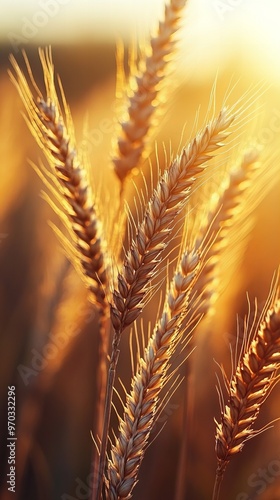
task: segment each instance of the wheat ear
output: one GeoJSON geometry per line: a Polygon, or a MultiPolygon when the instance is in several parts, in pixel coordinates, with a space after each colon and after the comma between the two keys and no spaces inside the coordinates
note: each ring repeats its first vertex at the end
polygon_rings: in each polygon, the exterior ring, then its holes
{"type": "Polygon", "coordinates": [[[128,115],[127,120],[120,123],[121,133],[117,141],[117,153],[113,160],[115,172],[122,184],[130,173],[139,163],[143,155],[145,148],[145,142],[148,137],[149,131],[154,113],[157,108],[156,98],[157,98],[161,82],[165,76],[166,71],[166,67],[174,50],[175,42],[174,35],[178,28],[182,13],[187,0],[171,0],[165,7],[165,16],[163,22],[159,22],[158,32],[156,36],[151,38],[150,45],[147,49],[144,59],[140,63],[140,67],[143,66],[143,70],[135,77],[131,78],[130,85],[135,88],[132,94],[128,99],[127,111],[128,115]]]}
{"type": "MultiPolygon", "coordinates": [[[[209,202],[209,211],[202,223],[192,247],[194,252],[204,250],[204,254],[200,272],[190,295],[188,311],[185,320],[185,324],[191,324],[193,331],[192,319],[193,315],[198,318],[205,317],[208,313],[218,290],[214,283],[219,263],[219,258],[223,249],[229,240],[230,230],[242,209],[242,204],[245,194],[251,187],[259,166],[258,159],[259,155],[257,149],[251,149],[243,155],[240,165],[231,169],[226,179],[220,187],[220,194],[214,193],[209,202]]],[[[191,369],[190,364],[191,359],[186,362],[186,378],[184,432],[182,437],[177,480],[177,489],[176,498],[182,498],[186,476],[186,450],[190,448],[191,443],[194,401],[194,394],[190,382],[191,369]]],[[[192,340],[188,345],[188,349],[192,351],[192,340]]],[[[186,231],[189,229],[186,224],[186,231]]]]}
{"type": "Polygon", "coordinates": [[[278,379],[276,373],[280,366],[280,302],[279,297],[268,311],[265,318],[260,325],[250,345],[246,346],[244,354],[238,363],[235,371],[228,385],[228,403],[222,408],[221,423],[216,422],[216,445],[217,465],[216,478],[213,495],[213,500],[218,500],[221,484],[225,470],[233,455],[241,451],[246,441],[259,433],[251,428],[256,420],[261,407],[278,379]]]}
{"type": "Polygon", "coordinates": [[[162,253],[166,245],[166,239],[171,232],[174,219],[187,203],[196,177],[204,171],[206,162],[212,157],[212,153],[222,146],[222,142],[229,134],[228,129],[236,116],[229,109],[223,108],[217,118],[213,119],[195,138],[172,163],[170,167],[164,171],[148,204],[142,221],[138,226],[136,237],[132,242],[124,260],[123,270],[118,275],[118,288],[113,291],[113,302],[111,306],[111,319],[114,329],[114,333],[107,385],[106,403],[105,412],[103,434],[101,442],[99,475],[96,499],[100,498],[100,490],[103,479],[111,409],[115,373],[119,355],[119,347],[122,331],[134,322],[141,312],[147,293],[147,287],[154,275],[162,253]]]}
{"type": "Polygon", "coordinates": [[[83,271],[83,276],[95,302],[102,308],[106,306],[105,291],[108,280],[105,265],[106,260],[104,250],[105,244],[100,221],[97,216],[96,208],[93,203],[91,191],[85,170],[78,160],[70,112],[62,95],[64,110],[63,114],[54,83],[54,72],[51,52],[40,50],[39,54],[43,69],[46,89],[46,99],[42,94],[33,80],[27,59],[25,57],[33,85],[37,95],[33,96],[26,79],[12,55],[11,60],[17,79],[12,73],[11,77],[21,97],[27,112],[26,121],[36,141],[43,151],[51,169],[52,179],[56,192],[56,197],[62,209],[62,221],[65,222],[65,213],[68,220],[68,228],[72,237],[75,255],[79,257],[79,262],[83,271]]]}
{"type": "Polygon", "coordinates": [[[44,153],[50,167],[50,172],[42,167],[43,171],[36,170],[49,189],[55,200],[51,205],[65,224],[72,241],[72,245],[67,238],[61,240],[67,242],[65,246],[68,255],[79,272],[90,292],[90,298],[96,304],[99,315],[99,364],[97,378],[97,383],[99,395],[99,407],[96,428],[96,433],[100,436],[102,432],[106,389],[107,369],[107,358],[109,338],[108,331],[109,308],[107,299],[108,289],[108,277],[106,251],[106,245],[101,223],[98,217],[96,207],[93,201],[86,170],[80,163],[77,155],[72,120],[61,85],[60,87],[62,104],[61,106],[54,82],[54,69],[50,50],[40,50],[39,54],[43,69],[46,91],[45,99],[34,81],[26,55],[25,60],[36,95],[33,96],[26,79],[14,58],[10,58],[17,78],[11,73],[11,77],[21,97],[27,112],[26,121],[34,137],[44,153]]]}
{"type": "Polygon", "coordinates": [[[140,466],[155,419],[159,395],[166,379],[166,375],[171,356],[183,333],[180,329],[187,308],[189,294],[199,267],[199,254],[186,251],[181,260],[180,267],[172,281],[165,305],[164,312],[151,337],[143,357],[140,361],[138,370],[132,381],[131,391],[127,398],[123,419],[120,420],[120,434],[112,449],[108,469],[108,498],[112,500],[131,498],[131,493],[137,481],[138,470],[140,466]]]}
{"type": "Polygon", "coordinates": [[[148,204],[142,221],[138,226],[136,237],[132,242],[125,258],[122,272],[118,274],[118,288],[113,291],[113,304],[111,304],[111,317],[113,326],[116,332],[120,333],[136,319],[141,312],[147,286],[152,278],[160,256],[166,245],[166,240],[171,231],[174,219],[186,204],[189,198],[192,187],[198,175],[204,171],[206,162],[212,158],[212,153],[223,145],[221,141],[230,135],[227,131],[234,119],[234,115],[225,107],[219,114],[217,118],[213,119],[191,142],[164,172],[148,204]]]}
{"type": "Polygon", "coordinates": [[[190,304],[199,301],[199,305],[194,307],[197,315],[201,316],[207,314],[211,306],[214,297],[217,293],[217,287],[212,286],[217,275],[217,270],[219,259],[223,249],[229,243],[230,231],[233,225],[238,226],[238,217],[242,213],[246,194],[250,189],[260,166],[259,159],[259,153],[257,149],[253,148],[244,153],[239,166],[231,169],[227,178],[222,184],[220,190],[220,196],[214,194],[210,203],[210,209],[206,216],[206,220],[202,225],[196,238],[194,244],[194,249],[200,249],[202,245],[207,249],[204,256],[205,261],[199,276],[195,284],[190,300],[190,304]]]}

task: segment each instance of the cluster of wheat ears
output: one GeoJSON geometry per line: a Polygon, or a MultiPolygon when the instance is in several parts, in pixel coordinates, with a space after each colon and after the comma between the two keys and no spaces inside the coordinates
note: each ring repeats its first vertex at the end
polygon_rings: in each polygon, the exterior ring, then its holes
{"type": "MultiPolygon", "coordinates": [[[[131,71],[123,91],[125,114],[118,118],[118,133],[112,157],[119,207],[110,228],[110,236],[102,217],[96,187],[90,183],[87,162],[76,147],[72,119],[60,80],[55,78],[51,49],[39,51],[46,89],[42,93],[35,82],[26,54],[27,77],[13,56],[11,76],[26,109],[26,122],[45,156],[47,167],[42,162],[36,169],[48,190],[47,199],[63,223],[66,231],[54,228],[73,264],[82,277],[98,314],[99,338],[99,365],[96,369],[99,402],[94,411],[98,416],[92,433],[94,444],[92,499],[131,499],[140,467],[159,413],[168,400],[171,380],[177,376],[173,365],[176,352],[184,350],[186,359],[195,344],[196,326],[210,310],[213,297],[219,291],[215,279],[219,270],[219,258],[235,224],[243,234],[249,227],[238,226],[240,219],[247,220],[263,195],[258,178],[267,174],[257,145],[244,149],[234,166],[229,165],[219,187],[207,199],[207,212],[202,208],[199,223],[193,224],[189,207],[193,195],[198,185],[207,183],[207,174],[214,162],[216,172],[220,154],[233,133],[230,149],[238,139],[254,98],[254,91],[249,92],[234,106],[224,105],[217,114],[213,108],[205,125],[171,162],[166,168],[158,166],[158,177],[151,186],[146,178],[146,192],[138,192],[138,220],[133,220],[126,202],[126,190],[136,170],[141,172],[143,161],[153,143],[157,115],[166,95],[166,81],[186,0],[172,0],[166,5],[164,18],[131,71]],[[166,291],[162,306],[145,348],[139,354],[119,420],[118,432],[111,429],[111,414],[121,339],[129,339],[129,332],[160,285],[166,291]],[[169,259],[168,246],[173,238],[180,238],[175,266],[169,259]],[[128,244],[126,248],[121,238],[128,226],[128,244]]],[[[225,390],[218,384],[221,412],[216,422],[216,444],[217,468],[212,500],[218,500],[225,470],[233,456],[241,451],[246,441],[258,433],[253,427],[262,405],[278,380],[277,372],[280,362],[280,303],[278,293],[278,273],[262,313],[245,332],[242,346],[235,357],[230,378],[222,371],[225,390]]]]}

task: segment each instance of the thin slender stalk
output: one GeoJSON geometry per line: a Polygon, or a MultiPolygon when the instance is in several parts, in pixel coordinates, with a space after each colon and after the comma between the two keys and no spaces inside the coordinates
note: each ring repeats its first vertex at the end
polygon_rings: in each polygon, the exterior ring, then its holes
{"type": "Polygon", "coordinates": [[[213,493],[212,498],[212,500],[219,500],[220,496],[220,491],[223,477],[224,476],[220,474],[216,474],[215,480],[213,493]]]}
{"type": "Polygon", "coordinates": [[[111,404],[113,396],[114,382],[115,381],[116,369],[119,356],[119,344],[114,346],[113,346],[111,359],[110,360],[110,364],[107,381],[107,388],[105,398],[104,418],[103,431],[99,459],[98,463],[97,482],[96,481],[97,487],[94,483],[92,493],[92,500],[96,500],[101,498],[102,494],[103,484],[103,476],[106,463],[106,453],[108,440],[110,420],[111,416],[111,404]],[[107,439],[104,439],[103,436],[107,436],[107,439]]]}

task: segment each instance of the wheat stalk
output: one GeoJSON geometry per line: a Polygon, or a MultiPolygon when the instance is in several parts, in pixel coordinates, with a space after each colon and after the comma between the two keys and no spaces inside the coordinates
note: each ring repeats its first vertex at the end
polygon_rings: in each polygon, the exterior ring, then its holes
{"type": "Polygon", "coordinates": [[[39,54],[43,69],[46,91],[45,99],[35,83],[26,55],[25,60],[36,95],[34,98],[26,79],[12,55],[11,60],[16,76],[11,73],[11,78],[17,89],[25,106],[27,113],[26,121],[34,137],[44,153],[52,172],[47,171],[42,165],[41,171],[37,168],[38,173],[49,189],[55,200],[49,202],[65,225],[72,241],[62,236],[61,239],[71,260],[83,279],[90,293],[90,300],[96,304],[98,312],[99,334],[99,366],[97,376],[97,384],[99,395],[99,407],[97,413],[96,434],[100,436],[102,432],[106,389],[107,369],[107,357],[109,342],[108,326],[109,312],[108,297],[109,293],[108,262],[106,255],[106,244],[101,223],[98,217],[87,175],[86,169],[80,164],[77,154],[72,120],[61,85],[60,86],[62,103],[61,107],[54,81],[54,69],[50,50],[40,50],[39,54]]]}
{"type": "MultiPolygon", "coordinates": [[[[207,316],[210,310],[214,298],[218,295],[219,289],[216,283],[217,270],[223,249],[230,241],[231,228],[238,223],[238,215],[242,212],[244,196],[250,189],[260,164],[258,163],[259,154],[255,148],[243,154],[240,164],[232,168],[219,189],[220,193],[214,193],[207,204],[208,212],[202,221],[192,247],[194,252],[204,248],[204,254],[200,272],[190,293],[189,306],[184,323],[190,326],[194,330],[192,317],[201,318],[207,316]]],[[[189,378],[191,373],[190,360],[186,364],[186,381],[184,431],[182,439],[177,481],[177,498],[182,498],[186,476],[186,451],[189,446],[192,433],[194,395],[189,378]]],[[[192,349],[193,336],[188,346],[190,352],[192,349]]],[[[188,228],[186,223],[186,233],[188,228]]]]}
{"type": "Polygon", "coordinates": [[[152,196],[147,205],[142,222],[138,226],[136,237],[133,239],[124,261],[123,271],[118,274],[118,288],[113,291],[113,303],[111,303],[111,319],[114,330],[114,334],[107,386],[106,402],[104,424],[99,461],[100,465],[99,469],[97,493],[96,499],[100,498],[100,490],[103,479],[111,409],[115,373],[119,355],[119,346],[122,332],[136,320],[142,309],[147,293],[147,288],[154,275],[162,253],[166,245],[166,239],[171,232],[174,219],[187,203],[196,177],[204,171],[206,162],[211,159],[213,152],[222,146],[222,141],[229,136],[228,130],[235,117],[231,110],[223,108],[217,117],[210,122],[191,142],[163,173],[152,196]]]}
{"type": "Polygon", "coordinates": [[[228,385],[228,403],[222,408],[221,423],[216,422],[216,447],[217,465],[216,478],[213,495],[213,500],[218,500],[220,488],[224,473],[232,457],[241,451],[246,441],[255,436],[259,432],[252,429],[262,406],[278,379],[276,374],[280,366],[280,300],[276,299],[258,328],[249,346],[246,346],[244,352],[228,385]]]}
{"type": "Polygon", "coordinates": [[[198,253],[185,252],[181,260],[180,267],[172,281],[165,305],[164,312],[151,337],[143,357],[139,363],[139,368],[132,381],[131,391],[127,398],[123,419],[120,420],[120,434],[115,444],[112,448],[108,469],[108,498],[112,500],[131,498],[131,493],[137,481],[138,472],[156,416],[156,412],[160,393],[166,379],[166,374],[171,356],[183,333],[180,329],[187,308],[189,294],[194,282],[199,266],[200,258],[198,253]]]}
{"type": "Polygon", "coordinates": [[[92,295],[92,299],[97,303],[101,311],[106,308],[105,290],[108,282],[105,251],[106,247],[100,221],[97,216],[96,208],[93,202],[91,191],[85,170],[78,160],[70,112],[66,104],[64,94],[62,98],[66,117],[64,118],[54,82],[54,72],[51,52],[40,50],[40,57],[43,69],[46,89],[46,99],[42,94],[33,80],[27,59],[25,57],[33,85],[37,95],[34,97],[25,77],[12,55],[11,60],[17,79],[11,73],[11,77],[21,97],[27,112],[26,121],[32,133],[45,155],[51,168],[52,175],[51,179],[54,183],[57,198],[61,205],[63,212],[59,211],[63,222],[65,222],[64,213],[67,217],[69,229],[75,249],[73,253],[79,258],[79,263],[82,269],[83,276],[92,295]]]}
{"type": "Polygon", "coordinates": [[[161,82],[165,76],[166,71],[166,67],[174,50],[175,43],[174,36],[181,18],[182,10],[186,4],[186,0],[171,0],[165,7],[165,16],[163,22],[159,23],[158,31],[157,35],[151,38],[150,45],[146,50],[146,54],[140,64],[143,68],[136,77],[130,78],[130,86],[136,87],[132,94],[128,99],[127,107],[128,119],[120,123],[121,133],[117,141],[117,154],[113,159],[115,172],[117,176],[122,184],[130,173],[140,162],[144,152],[146,143],[151,125],[153,116],[157,107],[157,98],[161,82]]]}
{"type": "MultiPolygon", "coordinates": [[[[233,167],[230,171],[226,179],[220,187],[220,195],[214,194],[210,201],[206,219],[202,224],[196,237],[194,243],[194,249],[199,249],[203,245],[206,250],[202,269],[193,289],[190,299],[190,305],[199,302],[195,307],[196,312],[199,316],[206,315],[210,309],[213,302],[214,296],[217,296],[218,286],[214,284],[219,263],[219,257],[227,244],[231,244],[231,229],[239,227],[238,220],[239,214],[243,219],[244,215],[244,209],[245,195],[253,186],[253,182],[260,167],[258,150],[255,148],[249,150],[243,154],[241,161],[238,167],[233,167]]],[[[247,209],[246,213],[247,219],[249,214],[247,209]]]]}
{"type": "Polygon", "coordinates": [[[153,276],[161,254],[166,245],[166,239],[170,234],[174,219],[186,204],[189,198],[192,187],[198,175],[204,171],[206,162],[212,158],[211,154],[222,146],[221,142],[230,134],[226,131],[234,121],[234,116],[228,108],[223,108],[217,118],[213,119],[191,142],[164,172],[148,204],[142,221],[138,226],[136,237],[132,242],[125,258],[122,272],[118,274],[118,288],[114,290],[111,308],[111,318],[115,331],[119,334],[135,320],[141,312],[147,286],[153,276]]]}

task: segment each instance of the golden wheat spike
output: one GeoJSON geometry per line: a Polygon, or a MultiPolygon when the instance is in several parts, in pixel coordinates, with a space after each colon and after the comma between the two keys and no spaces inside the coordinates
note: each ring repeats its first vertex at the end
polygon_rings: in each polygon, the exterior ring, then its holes
{"type": "MultiPolygon", "coordinates": [[[[115,373],[119,355],[119,345],[123,331],[136,320],[142,309],[147,293],[147,288],[153,277],[166,244],[167,237],[171,233],[173,221],[189,200],[191,190],[197,178],[206,169],[206,164],[212,157],[213,152],[222,146],[222,142],[229,134],[228,130],[235,118],[234,114],[227,108],[223,108],[217,117],[211,120],[209,124],[201,131],[163,173],[152,196],[147,205],[142,222],[138,226],[136,236],[132,241],[129,249],[124,260],[123,270],[118,275],[118,288],[113,291],[113,303],[111,303],[111,319],[114,330],[113,342],[110,363],[103,434],[99,462],[99,488],[103,480],[103,474],[107,444],[115,373]]],[[[100,498],[100,491],[98,490],[96,498],[100,498]]]]}
{"type": "MultiPolygon", "coordinates": [[[[50,50],[40,50],[40,57],[43,69],[46,91],[46,98],[42,94],[33,80],[26,56],[25,57],[34,90],[34,95],[23,73],[13,57],[11,59],[16,77],[12,73],[11,77],[21,97],[27,113],[26,121],[32,133],[47,159],[51,172],[57,199],[60,203],[60,208],[56,211],[62,215],[62,222],[68,221],[68,227],[74,249],[73,255],[79,259],[78,266],[95,302],[102,309],[106,308],[106,290],[108,283],[105,249],[105,243],[101,223],[98,218],[96,208],[93,202],[91,189],[87,177],[86,171],[80,163],[77,154],[71,116],[63,94],[61,104],[55,87],[53,62],[50,50]]],[[[42,178],[46,177],[43,171],[42,178]]],[[[48,177],[45,184],[48,184],[48,177]]]]}
{"type": "Polygon", "coordinates": [[[228,385],[228,401],[222,409],[220,423],[216,422],[216,448],[217,464],[216,479],[213,496],[213,500],[219,499],[220,487],[226,468],[233,456],[241,451],[246,441],[257,435],[259,431],[254,431],[253,427],[262,406],[277,380],[277,371],[280,366],[280,301],[277,297],[266,314],[265,318],[258,327],[249,345],[244,342],[244,350],[228,385]]]}
{"type": "Polygon", "coordinates": [[[186,251],[182,256],[179,268],[172,281],[162,316],[157,325],[145,350],[143,358],[139,363],[139,369],[132,380],[131,391],[127,398],[124,415],[120,422],[120,434],[111,450],[111,459],[108,466],[108,489],[107,496],[110,500],[131,498],[131,493],[137,481],[139,467],[143,458],[150,434],[153,427],[160,393],[166,379],[166,372],[173,352],[183,333],[180,329],[187,308],[189,294],[194,282],[200,263],[199,254],[186,251]]]}
{"type": "Polygon", "coordinates": [[[134,89],[127,103],[127,119],[120,123],[120,135],[117,140],[117,148],[115,156],[113,160],[115,172],[117,176],[122,184],[131,171],[138,166],[144,154],[146,143],[149,137],[149,132],[157,106],[156,100],[160,89],[160,83],[164,79],[166,71],[166,67],[170,60],[175,47],[174,35],[178,29],[183,10],[187,0],[171,0],[165,7],[165,13],[164,20],[159,23],[157,35],[151,38],[150,43],[143,58],[139,64],[141,69],[137,75],[132,75],[129,83],[134,89]]]}

